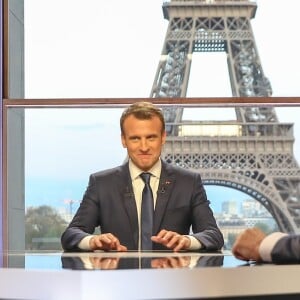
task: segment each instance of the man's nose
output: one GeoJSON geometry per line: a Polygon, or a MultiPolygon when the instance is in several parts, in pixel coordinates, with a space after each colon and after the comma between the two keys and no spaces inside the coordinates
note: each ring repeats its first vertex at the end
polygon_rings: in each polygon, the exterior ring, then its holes
{"type": "Polygon", "coordinates": [[[141,141],[141,145],[140,145],[142,150],[144,151],[148,150],[149,146],[147,140],[146,139],[142,139],[141,141]]]}

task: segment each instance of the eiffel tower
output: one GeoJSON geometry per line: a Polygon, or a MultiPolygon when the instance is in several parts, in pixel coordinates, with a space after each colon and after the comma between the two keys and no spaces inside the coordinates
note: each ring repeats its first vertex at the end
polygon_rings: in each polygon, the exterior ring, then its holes
{"type": "MultiPolygon", "coordinates": [[[[167,162],[200,172],[204,184],[230,187],[243,192],[260,202],[274,217],[280,230],[295,233],[300,231],[300,170],[293,153],[293,124],[282,123],[278,121],[274,107],[266,106],[250,107],[246,105],[235,107],[236,121],[213,121],[207,122],[182,120],[183,107],[163,107],[168,137],[163,152],[163,157],[167,162]]],[[[255,2],[244,0],[171,0],[163,4],[163,16],[169,21],[160,61],[157,70],[151,92],[150,98],[175,97],[186,97],[193,52],[226,52],[232,93],[233,97],[269,97],[272,93],[271,86],[263,71],[257,49],[250,21],[255,15],[257,7],[255,2]]]]}

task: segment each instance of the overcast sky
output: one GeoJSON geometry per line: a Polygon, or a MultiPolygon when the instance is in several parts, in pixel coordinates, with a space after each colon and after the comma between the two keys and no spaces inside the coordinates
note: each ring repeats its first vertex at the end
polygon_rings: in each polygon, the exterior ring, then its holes
{"type": "MultiPolygon", "coordinates": [[[[88,0],[25,0],[25,34],[26,48],[25,52],[26,74],[26,98],[41,97],[85,97],[149,97],[161,52],[168,23],[162,16],[162,0],[118,0],[110,1],[88,0]]],[[[273,1],[267,0],[256,0],[258,6],[256,15],[252,22],[255,39],[265,75],[270,79],[273,89],[273,96],[299,96],[300,60],[298,56],[300,52],[300,42],[298,37],[299,19],[298,13],[300,5],[298,0],[273,1]]],[[[197,89],[194,83],[195,76],[191,76],[189,84],[189,96],[229,96],[229,79],[225,54],[212,55],[206,54],[194,54],[191,73],[197,75],[197,89]],[[225,88],[211,88],[214,82],[225,88]],[[199,75],[203,84],[199,85],[199,75]]]]}

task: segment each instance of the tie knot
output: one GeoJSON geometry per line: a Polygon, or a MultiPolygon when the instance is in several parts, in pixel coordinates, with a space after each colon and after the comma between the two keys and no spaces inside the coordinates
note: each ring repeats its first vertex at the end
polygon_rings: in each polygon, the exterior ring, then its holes
{"type": "Polygon", "coordinates": [[[140,174],[140,176],[144,182],[145,184],[149,184],[150,182],[151,173],[145,172],[144,172],[140,174]]]}

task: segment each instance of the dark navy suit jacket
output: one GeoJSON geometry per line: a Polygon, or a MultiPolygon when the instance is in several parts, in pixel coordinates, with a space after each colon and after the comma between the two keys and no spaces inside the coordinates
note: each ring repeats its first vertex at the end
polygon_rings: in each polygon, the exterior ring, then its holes
{"type": "Polygon", "coordinates": [[[278,263],[299,263],[300,261],[300,235],[293,234],[282,237],[277,243],[276,243],[271,253],[271,257],[273,262],[278,263]]]}
{"type": "MultiPolygon", "coordinates": [[[[123,165],[109,170],[101,171],[90,176],[89,183],[80,206],[73,219],[63,234],[61,240],[63,249],[69,251],[74,251],[79,250],[77,246],[81,239],[88,235],[93,233],[96,227],[100,226],[101,233],[112,233],[119,239],[121,244],[126,246],[130,250],[138,250],[138,245],[139,231],[137,211],[129,170],[128,162],[123,165]]],[[[191,171],[162,162],[162,170],[158,190],[154,218],[153,234],[156,235],[160,230],[164,229],[174,231],[180,234],[189,234],[192,227],[193,234],[202,244],[206,250],[218,250],[222,248],[224,241],[221,233],[217,226],[199,174],[191,171]]],[[[153,250],[167,250],[164,246],[153,243],[153,250]]]]}

